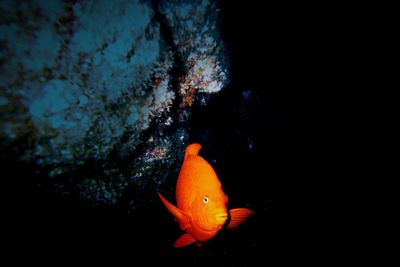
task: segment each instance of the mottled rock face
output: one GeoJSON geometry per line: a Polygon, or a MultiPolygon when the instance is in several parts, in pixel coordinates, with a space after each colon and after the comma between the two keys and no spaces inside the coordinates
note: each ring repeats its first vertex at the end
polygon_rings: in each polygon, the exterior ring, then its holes
{"type": "Polygon", "coordinates": [[[66,193],[72,193],[95,204],[117,202],[129,184],[141,188],[150,185],[158,187],[169,181],[175,181],[188,137],[187,122],[190,117],[190,107],[196,100],[197,92],[214,93],[220,91],[227,82],[227,71],[224,62],[224,53],[217,26],[218,11],[215,3],[208,1],[163,1],[157,4],[146,1],[36,1],[0,1],[0,125],[1,147],[3,157],[12,157],[16,161],[35,163],[41,175],[51,179],[54,189],[66,193]]]}

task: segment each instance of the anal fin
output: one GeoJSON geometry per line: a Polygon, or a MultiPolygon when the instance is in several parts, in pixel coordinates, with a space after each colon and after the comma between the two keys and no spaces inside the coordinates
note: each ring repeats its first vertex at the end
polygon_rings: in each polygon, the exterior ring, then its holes
{"type": "Polygon", "coordinates": [[[176,247],[180,247],[189,245],[194,242],[197,241],[189,234],[186,233],[184,234],[176,240],[173,246],[176,247]]]}

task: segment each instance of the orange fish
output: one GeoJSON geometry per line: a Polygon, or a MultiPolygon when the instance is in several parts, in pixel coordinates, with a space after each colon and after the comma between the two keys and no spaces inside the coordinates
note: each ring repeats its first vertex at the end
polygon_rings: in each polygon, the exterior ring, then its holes
{"type": "MultiPolygon", "coordinates": [[[[169,202],[159,193],[158,194],[163,203],[176,219],[180,227],[185,233],[174,243],[173,247],[180,247],[188,245],[194,242],[199,246],[203,242],[212,239],[224,225],[228,219],[227,204],[228,198],[223,191],[219,180],[214,170],[208,162],[198,155],[201,145],[196,143],[189,145],[186,149],[183,164],[177,181],[176,190],[176,194],[177,208],[169,202]]],[[[255,212],[245,208],[237,208],[229,210],[230,221],[227,227],[229,229],[237,228],[244,220],[255,212]]]]}

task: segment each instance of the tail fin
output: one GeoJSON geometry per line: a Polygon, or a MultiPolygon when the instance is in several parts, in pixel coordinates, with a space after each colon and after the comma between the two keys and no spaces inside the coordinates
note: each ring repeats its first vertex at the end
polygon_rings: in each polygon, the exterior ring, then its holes
{"type": "Polygon", "coordinates": [[[193,143],[193,144],[188,145],[185,151],[185,157],[184,157],[186,160],[187,156],[192,155],[198,155],[199,150],[201,149],[201,145],[197,143],[193,143]]]}

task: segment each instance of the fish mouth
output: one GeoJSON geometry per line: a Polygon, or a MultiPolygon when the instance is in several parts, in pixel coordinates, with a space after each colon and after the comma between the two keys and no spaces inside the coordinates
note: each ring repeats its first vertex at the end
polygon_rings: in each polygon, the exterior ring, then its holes
{"type": "Polygon", "coordinates": [[[226,221],[228,217],[228,213],[226,212],[221,212],[216,214],[215,215],[215,221],[216,219],[217,223],[221,223],[222,224],[226,222],[224,221],[226,221]]]}

